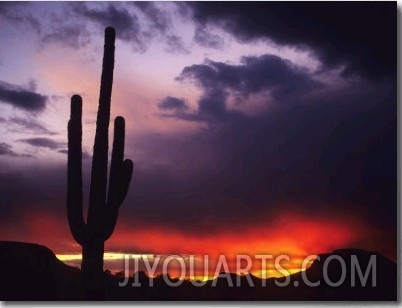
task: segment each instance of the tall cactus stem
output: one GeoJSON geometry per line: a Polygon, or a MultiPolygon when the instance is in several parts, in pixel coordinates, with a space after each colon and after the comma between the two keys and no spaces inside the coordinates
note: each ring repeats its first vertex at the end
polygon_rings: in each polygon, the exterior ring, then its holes
{"type": "Polygon", "coordinates": [[[105,31],[105,40],[99,103],[96,125],[96,129],[92,163],[89,203],[87,221],[84,221],[83,212],[82,159],[82,98],[75,94],[71,99],[71,114],[68,126],[68,180],[67,203],[67,213],[69,224],[73,237],[82,247],[82,264],[81,268],[86,299],[91,300],[101,300],[105,298],[103,282],[103,265],[104,243],[113,233],[116,223],[119,209],[127,194],[133,171],[133,164],[131,160],[124,160],[125,121],[121,116],[116,118],[114,128],[114,138],[110,170],[109,188],[108,184],[108,133],[110,117],[110,109],[113,79],[115,30],[109,27],[105,31]]]}

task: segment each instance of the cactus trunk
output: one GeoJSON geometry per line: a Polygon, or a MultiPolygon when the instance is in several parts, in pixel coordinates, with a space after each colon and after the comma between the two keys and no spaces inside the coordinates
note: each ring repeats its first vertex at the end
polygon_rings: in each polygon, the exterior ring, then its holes
{"type": "Polygon", "coordinates": [[[104,242],[102,238],[94,238],[89,242],[85,244],[82,248],[82,263],[81,268],[83,281],[83,285],[85,294],[85,299],[90,300],[105,300],[105,294],[103,276],[103,262],[104,246],[104,242]]]}
{"type": "Polygon", "coordinates": [[[80,96],[74,95],[71,100],[71,116],[68,125],[68,177],[67,212],[69,224],[73,237],[83,248],[81,269],[83,278],[83,283],[86,300],[103,300],[105,296],[103,282],[103,265],[104,243],[111,235],[115,227],[119,208],[127,193],[132,176],[133,164],[131,160],[123,160],[124,154],[124,145],[125,125],[124,118],[118,116],[115,121],[114,134],[109,184],[107,180],[108,154],[108,132],[110,117],[110,106],[113,78],[115,30],[108,27],[105,31],[105,41],[98,114],[97,115],[96,130],[93,154],[89,203],[87,222],[83,219],[82,190],[82,126],[81,122],[82,112],[82,101],[80,96]]]}

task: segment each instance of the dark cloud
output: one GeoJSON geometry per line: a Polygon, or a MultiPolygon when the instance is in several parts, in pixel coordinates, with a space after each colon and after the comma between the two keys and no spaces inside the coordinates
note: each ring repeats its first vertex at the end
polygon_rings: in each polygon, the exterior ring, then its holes
{"type": "MultiPolygon", "coordinates": [[[[2,208],[3,213],[2,217],[3,219],[6,217],[7,220],[16,219],[21,212],[21,202],[27,201],[27,197],[31,191],[31,185],[23,185],[27,183],[25,183],[24,178],[21,173],[13,172],[14,173],[0,172],[0,179],[2,183],[0,186],[0,191],[2,198],[0,198],[0,205],[2,208]],[[16,203],[17,207],[13,207],[16,203]]],[[[2,221],[4,224],[4,220],[2,221]]]]}
{"type": "Polygon", "coordinates": [[[141,23],[143,35],[148,38],[162,37],[166,45],[164,50],[169,53],[187,54],[191,51],[184,45],[183,39],[177,35],[173,26],[173,22],[172,18],[177,18],[168,11],[169,7],[176,6],[176,3],[163,3],[163,9],[157,7],[159,3],[143,1],[135,1],[130,3],[134,7],[139,9],[139,13],[144,15],[141,19],[141,23]]]}
{"type": "Polygon", "coordinates": [[[202,27],[213,25],[221,27],[242,41],[247,42],[257,39],[263,39],[268,38],[281,45],[289,45],[301,48],[307,47],[311,49],[327,68],[331,68],[345,65],[344,75],[358,73],[372,77],[388,75],[396,76],[396,51],[397,7],[395,2],[250,2],[232,2],[229,7],[226,2],[187,2],[193,13],[193,19],[202,27]]]}
{"type": "Polygon", "coordinates": [[[66,144],[63,143],[54,141],[54,140],[47,138],[39,137],[37,138],[20,139],[19,141],[21,141],[31,145],[31,146],[38,147],[42,147],[50,149],[58,149],[66,144]]]}
{"type": "Polygon", "coordinates": [[[132,2],[130,3],[140,9],[143,14],[145,14],[147,22],[150,23],[151,27],[155,30],[160,33],[166,33],[171,27],[171,21],[168,15],[162,10],[157,7],[154,2],[140,1],[132,2]]]}
{"type": "Polygon", "coordinates": [[[38,134],[45,134],[52,135],[57,134],[47,129],[46,127],[39,123],[34,119],[29,119],[18,117],[12,117],[7,120],[3,120],[6,121],[10,124],[15,124],[19,126],[18,132],[19,130],[20,132],[22,127],[23,128],[25,133],[26,132],[38,134]]]}
{"type": "Polygon", "coordinates": [[[162,100],[162,102],[157,106],[161,109],[166,110],[180,110],[187,109],[186,103],[185,100],[174,97],[168,96],[167,97],[162,100]]]}
{"type": "Polygon", "coordinates": [[[198,103],[199,107],[196,115],[187,114],[179,116],[189,120],[204,120],[216,118],[222,119],[228,116],[233,117],[238,117],[240,113],[227,110],[227,101],[229,94],[234,95],[239,103],[251,94],[259,93],[265,91],[269,91],[274,99],[279,103],[285,104],[300,98],[316,89],[324,87],[322,83],[316,80],[305,70],[296,66],[289,61],[273,55],[265,55],[258,57],[242,57],[240,65],[235,65],[207,60],[204,64],[185,67],[176,79],[180,81],[187,80],[193,80],[204,91],[198,103]]]}
{"type": "Polygon", "coordinates": [[[256,123],[244,122],[226,133],[226,137],[229,149],[224,152],[227,157],[221,157],[221,161],[228,168],[235,166],[241,166],[237,172],[242,175],[237,184],[228,186],[226,191],[231,195],[243,198],[247,202],[258,204],[276,197],[297,200],[305,198],[319,198],[326,201],[337,200],[352,200],[357,203],[365,204],[377,213],[385,211],[373,199],[369,200],[372,190],[366,184],[371,181],[377,182],[378,176],[377,168],[382,170],[382,179],[386,184],[376,188],[376,195],[390,199],[382,204],[392,211],[396,210],[395,192],[396,176],[396,158],[395,154],[396,138],[395,96],[383,98],[379,95],[369,102],[363,94],[355,94],[351,88],[347,93],[352,96],[347,98],[343,92],[328,98],[322,97],[304,105],[294,105],[261,119],[257,131],[253,131],[253,127],[256,123]],[[245,142],[230,145],[230,138],[236,138],[245,142]],[[336,105],[341,99],[345,105],[336,105]],[[365,104],[370,104],[371,109],[367,110],[365,104]],[[377,159],[382,160],[373,163],[377,159]]]}
{"type": "Polygon", "coordinates": [[[166,51],[170,53],[184,54],[188,54],[190,51],[184,46],[184,42],[183,41],[179,36],[175,35],[167,35],[165,38],[166,47],[165,50],[166,51]]]}
{"type": "Polygon", "coordinates": [[[6,143],[2,142],[0,144],[0,155],[6,155],[13,156],[17,156],[17,152],[16,154],[12,149],[11,151],[12,147],[12,146],[6,143]]]}
{"type": "Polygon", "coordinates": [[[60,43],[67,46],[74,48],[79,48],[85,46],[90,42],[89,33],[83,24],[79,24],[75,23],[70,25],[62,24],[58,24],[54,27],[50,29],[53,31],[44,35],[41,37],[43,43],[60,43]]]}
{"type": "Polygon", "coordinates": [[[185,67],[177,79],[182,80],[192,78],[202,89],[229,89],[237,92],[245,96],[265,90],[272,90],[272,95],[279,101],[287,100],[291,96],[299,96],[305,93],[308,93],[314,89],[322,86],[321,82],[317,81],[305,70],[293,64],[289,61],[274,55],[264,55],[257,57],[242,57],[240,65],[235,65],[207,60],[205,64],[185,67]]]}
{"type": "Polygon", "coordinates": [[[194,39],[195,42],[204,47],[218,49],[222,48],[224,44],[224,39],[218,35],[206,30],[204,27],[197,26],[195,30],[194,39]]]}
{"type": "Polygon", "coordinates": [[[35,16],[34,12],[27,10],[20,9],[28,4],[27,3],[21,2],[15,2],[5,1],[0,4],[0,16],[7,19],[15,24],[16,26],[27,25],[32,29],[36,30],[36,32],[40,33],[42,28],[39,20],[35,16]]]}
{"type": "Polygon", "coordinates": [[[26,157],[24,158],[32,157],[31,155],[27,154],[20,154],[12,150],[12,146],[6,143],[2,142],[0,142],[0,156],[3,155],[5,155],[13,157],[26,157]]]}
{"type": "MultiPolygon", "coordinates": [[[[10,172],[4,171],[4,164],[0,176],[0,180],[2,184],[0,187],[0,191],[2,198],[0,198],[0,205],[4,214],[10,215],[2,215],[3,223],[8,220],[15,221],[21,221],[21,215],[26,211],[37,210],[42,211],[47,209],[59,213],[63,211],[65,204],[64,196],[65,196],[66,171],[64,166],[55,168],[48,165],[45,169],[39,164],[34,167],[15,172],[10,172]],[[32,208],[28,210],[27,205],[32,208]]],[[[25,225],[21,223],[21,229],[25,225]]]]}
{"type": "Polygon", "coordinates": [[[298,204],[298,211],[314,215],[329,208],[334,204],[338,204],[340,210],[352,213],[364,211],[376,226],[396,225],[396,168],[397,164],[396,149],[396,92],[381,84],[355,83],[337,93],[329,91],[315,97],[304,97],[303,103],[290,105],[253,117],[240,116],[222,125],[213,125],[188,137],[177,135],[171,137],[150,135],[134,142],[135,148],[140,148],[159,163],[147,168],[139,162],[133,180],[133,189],[127,202],[130,214],[141,216],[145,224],[155,224],[173,226],[191,232],[213,233],[222,228],[232,228],[234,223],[256,219],[274,219],[280,204],[298,204]]]}
{"type": "MultiPolygon", "coordinates": [[[[86,46],[91,40],[91,34],[88,28],[86,20],[81,18],[77,18],[77,15],[74,10],[75,6],[79,5],[72,2],[58,3],[54,2],[46,5],[46,10],[36,14],[39,15],[45,14],[46,18],[39,20],[40,22],[41,30],[39,34],[40,43],[39,47],[42,49],[46,48],[46,44],[58,44],[67,47],[77,49],[86,46]]],[[[36,7],[34,3],[34,10],[36,7]]],[[[37,7],[41,9],[40,6],[37,7]]]]}
{"type": "Polygon", "coordinates": [[[92,25],[96,25],[101,32],[106,27],[111,26],[116,29],[117,38],[130,43],[135,51],[145,52],[148,47],[149,43],[157,39],[164,40],[167,52],[183,53],[189,53],[182,40],[174,31],[172,20],[174,15],[167,8],[177,6],[173,3],[160,5],[150,2],[110,2],[100,3],[69,2],[65,3],[50,3],[48,6],[52,13],[42,12],[41,7],[34,4],[21,4],[20,6],[32,5],[22,10],[12,3],[0,7],[0,15],[18,24],[22,24],[37,29],[43,49],[47,43],[56,43],[76,49],[88,45],[91,40],[92,25]],[[42,20],[35,18],[35,12],[47,14],[48,18],[42,20]]]}
{"type": "MultiPolygon", "coordinates": [[[[175,34],[172,22],[172,14],[166,10],[160,9],[154,2],[133,2],[125,3],[118,2],[114,3],[101,4],[96,6],[87,3],[75,3],[71,6],[73,11],[78,16],[84,17],[84,20],[93,22],[103,29],[108,26],[113,26],[116,30],[117,38],[131,43],[135,51],[144,52],[147,50],[149,43],[158,39],[166,44],[165,51],[172,53],[177,53],[186,54],[190,52],[184,45],[182,38],[175,34]]],[[[170,5],[165,3],[165,7],[170,5]]],[[[74,30],[78,32],[79,28],[74,30]]]]}
{"type": "Polygon", "coordinates": [[[85,17],[98,25],[103,29],[109,26],[113,26],[116,30],[117,37],[123,40],[131,42],[136,50],[145,52],[147,39],[143,37],[140,21],[136,14],[128,11],[128,9],[123,6],[109,3],[105,8],[95,8],[91,7],[85,3],[75,3],[73,8],[75,13],[85,17]]]}
{"type": "Polygon", "coordinates": [[[47,100],[48,102],[48,97],[28,90],[20,86],[7,83],[3,81],[0,81],[0,101],[28,111],[42,111],[46,106],[47,100]]]}

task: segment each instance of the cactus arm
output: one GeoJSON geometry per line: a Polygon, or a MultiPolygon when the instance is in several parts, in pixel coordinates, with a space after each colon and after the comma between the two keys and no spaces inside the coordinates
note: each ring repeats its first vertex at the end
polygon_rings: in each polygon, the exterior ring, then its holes
{"type": "Polygon", "coordinates": [[[80,96],[74,95],[71,99],[71,112],[70,119],[68,123],[68,176],[67,199],[67,213],[69,225],[74,238],[79,244],[83,245],[86,240],[86,226],[84,222],[83,215],[82,177],[82,148],[81,144],[82,138],[82,125],[81,121],[82,113],[82,101],[80,96]]]}
{"type": "Polygon", "coordinates": [[[97,117],[97,123],[92,164],[90,195],[88,214],[88,218],[87,222],[91,232],[98,234],[101,233],[105,222],[106,193],[107,183],[108,148],[108,132],[110,117],[110,105],[113,79],[114,59],[114,52],[115,32],[113,28],[107,28],[105,32],[105,41],[100,93],[99,102],[99,107],[97,117]]]}
{"type": "Polygon", "coordinates": [[[132,177],[134,165],[132,161],[133,160],[127,159],[123,161],[121,175],[121,184],[119,192],[119,196],[120,200],[118,201],[119,205],[120,206],[124,200],[128,192],[130,182],[132,177]]]}
{"type": "Polygon", "coordinates": [[[107,208],[107,218],[106,227],[104,235],[105,240],[109,238],[113,232],[115,227],[118,213],[118,210],[127,194],[133,171],[133,164],[131,160],[123,160],[124,156],[125,123],[124,118],[122,117],[116,117],[114,125],[114,139],[112,153],[109,186],[107,208]]]}
{"type": "Polygon", "coordinates": [[[125,144],[124,140],[125,136],[125,122],[123,117],[116,117],[114,124],[114,131],[113,146],[112,151],[110,176],[109,193],[109,197],[115,193],[115,189],[118,186],[114,183],[118,180],[119,172],[120,165],[122,164],[124,156],[124,148],[125,144]]]}

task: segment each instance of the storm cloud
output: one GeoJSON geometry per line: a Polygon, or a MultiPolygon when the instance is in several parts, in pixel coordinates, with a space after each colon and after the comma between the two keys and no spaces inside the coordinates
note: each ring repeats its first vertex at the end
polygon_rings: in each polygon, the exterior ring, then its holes
{"type": "Polygon", "coordinates": [[[258,57],[242,57],[240,65],[233,65],[225,63],[206,60],[204,64],[198,64],[185,67],[176,79],[179,81],[186,81],[191,80],[204,91],[198,102],[198,109],[196,114],[177,114],[178,117],[189,120],[209,120],[240,116],[238,112],[227,109],[227,101],[230,95],[234,96],[237,103],[241,104],[246,98],[252,94],[268,91],[274,99],[275,103],[284,104],[294,103],[297,100],[302,100],[303,96],[323,87],[323,83],[315,79],[304,69],[298,67],[289,61],[273,55],[265,55],[258,57]]]}
{"type": "Polygon", "coordinates": [[[51,149],[57,149],[65,145],[64,143],[55,141],[49,138],[41,137],[36,137],[38,138],[33,138],[21,139],[18,141],[24,142],[32,146],[37,147],[41,147],[51,149]]]}
{"type": "Polygon", "coordinates": [[[177,98],[169,96],[166,97],[166,98],[162,100],[162,102],[157,106],[161,109],[167,110],[171,109],[175,110],[180,109],[178,110],[186,109],[187,107],[185,101],[182,99],[177,98]]]}
{"type": "Polygon", "coordinates": [[[77,14],[82,15],[94,22],[98,24],[103,28],[107,27],[108,25],[113,24],[116,29],[117,36],[124,40],[130,40],[139,43],[141,42],[140,37],[140,26],[138,18],[135,14],[131,14],[126,8],[122,7],[117,7],[114,5],[110,4],[105,8],[96,8],[88,7],[84,2],[79,4],[75,4],[74,10],[77,14]]]}
{"type": "Polygon", "coordinates": [[[197,26],[195,30],[194,39],[195,42],[200,45],[204,47],[211,48],[219,49],[223,47],[224,43],[224,39],[218,35],[212,33],[208,31],[205,27],[197,26]]]}
{"type": "Polygon", "coordinates": [[[159,8],[153,3],[133,3],[128,4],[118,3],[111,3],[94,6],[86,3],[74,3],[73,8],[74,12],[85,20],[89,21],[103,29],[104,28],[111,25],[116,29],[117,38],[130,43],[135,51],[142,52],[146,51],[151,41],[156,37],[163,37],[167,46],[167,50],[171,52],[177,51],[182,52],[186,51],[180,41],[180,37],[170,32],[171,27],[171,23],[169,14],[159,8]]]}
{"type": "Polygon", "coordinates": [[[23,109],[29,111],[41,111],[45,109],[48,98],[47,96],[37,93],[31,91],[20,86],[12,84],[2,81],[0,81],[0,102],[12,105],[12,106],[23,109]]]}
{"type": "Polygon", "coordinates": [[[23,3],[7,1],[0,4],[0,16],[12,22],[15,26],[27,25],[30,29],[34,29],[38,34],[42,29],[40,21],[32,12],[27,12],[20,9],[24,4],[23,3]]]}
{"type": "Polygon", "coordinates": [[[75,23],[70,25],[62,25],[58,24],[53,28],[51,32],[43,35],[42,37],[42,41],[44,44],[51,43],[60,43],[67,46],[78,49],[78,48],[86,46],[90,41],[89,33],[83,24],[79,24],[75,23]]]}
{"type": "Polygon", "coordinates": [[[155,4],[155,2],[142,2],[131,2],[132,5],[139,8],[140,10],[147,18],[148,24],[149,22],[152,28],[161,33],[166,33],[171,27],[171,21],[168,15],[164,10],[158,8],[155,4]]]}
{"type": "Polygon", "coordinates": [[[396,118],[395,93],[380,84],[369,87],[364,83],[356,83],[341,92],[329,95],[330,91],[317,97],[306,97],[302,103],[292,104],[258,116],[250,117],[242,114],[229,120],[215,118],[214,124],[189,137],[177,136],[170,138],[158,135],[148,136],[136,141],[136,145],[160,163],[152,167],[146,168],[140,164],[133,179],[133,189],[127,202],[133,206],[127,209],[128,213],[141,216],[144,223],[164,225],[179,228],[188,232],[215,232],[222,228],[233,228],[233,224],[241,224],[245,221],[260,221],[260,215],[274,218],[282,205],[282,210],[286,210],[286,204],[299,204],[298,211],[312,215],[330,210],[337,203],[340,210],[356,214],[362,211],[370,214],[365,218],[377,225],[386,224],[396,226],[396,118]],[[361,89],[356,93],[356,86],[361,89]]]}
{"type": "Polygon", "coordinates": [[[180,36],[174,35],[166,35],[165,40],[166,45],[165,50],[170,53],[184,54],[188,54],[190,51],[184,45],[184,43],[180,36]]]}
{"type": "Polygon", "coordinates": [[[311,49],[327,68],[344,66],[344,75],[358,74],[372,78],[387,75],[396,76],[396,58],[394,52],[396,45],[396,16],[397,12],[396,3],[376,2],[333,3],[315,2],[259,2],[252,5],[246,2],[233,2],[229,5],[224,2],[189,2],[185,4],[192,9],[192,18],[198,22],[201,26],[214,25],[222,28],[233,35],[241,41],[248,42],[258,39],[270,39],[279,44],[311,49]]]}
{"type": "Polygon", "coordinates": [[[12,117],[7,120],[4,119],[4,123],[6,121],[11,124],[15,124],[18,128],[18,132],[19,131],[25,130],[27,132],[37,134],[45,134],[52,135],[56,134],[45,127],[45,126],[39,123],[36,119],[31,118],[13,117],[12,117]]]}
{"type": "Polygon", "coordinates": [[[2,142],[0,144],[0,155],[6,155],[13,156],[17,156],[17,152],[16,154],[12,149],[12,146],[6,143],[2,142]]]}

